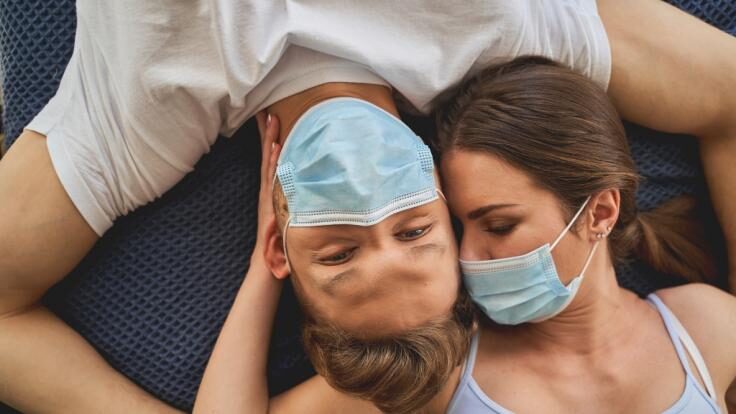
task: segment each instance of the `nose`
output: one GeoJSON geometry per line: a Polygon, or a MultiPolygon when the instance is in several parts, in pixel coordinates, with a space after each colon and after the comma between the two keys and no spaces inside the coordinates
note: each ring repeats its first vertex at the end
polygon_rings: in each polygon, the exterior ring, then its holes
{"type": "Polygon", "coordinates": [[[412,273],[416,270],[411,264],[403,250],[393,245],[388,245],[384,246],[377,246],[371,249],[364,250],[364,258],[367,259],[363,263],[365,267],[376,280],[380,280],[387,276],[399,274],[407,275],[412,273]]]}
{"type": "Polygon", "coordinates": [[[461,260],[471,261],[486,260],[490,258],[490,253],[484,250],[484,243],[481,243],[475,231],[466,227],[461,240],[459,255],[461,260]]]}

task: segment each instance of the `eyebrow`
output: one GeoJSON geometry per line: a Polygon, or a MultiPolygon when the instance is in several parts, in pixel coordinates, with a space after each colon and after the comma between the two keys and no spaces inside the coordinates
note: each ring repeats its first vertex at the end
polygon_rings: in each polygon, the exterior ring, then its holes
{"type": "Polygon", "coordinates": [[[470,220],[475,220],[494,210],[512,207],[518,204],[490,204],[485,206],[478,208],[472,211],[467,214],[467,218],[470,220]]]}
{"type": "Polygon", "coordinates": [[[331,295],[334,295],[334,291],[337,286],[343,283],[356,275],[355,268],[350,268],[332,277],[321,285],[322,290],[331,295]]]}
{"type": "Polygon", "coordinates": [[[410,252],[414,255],[420,255],[425,253],[429,251],[436,251],[442,254],[446,249],[446,245],[441,245],[437,243],[428,243],[419,246],[415,246],[411,248],[410,252]]]}

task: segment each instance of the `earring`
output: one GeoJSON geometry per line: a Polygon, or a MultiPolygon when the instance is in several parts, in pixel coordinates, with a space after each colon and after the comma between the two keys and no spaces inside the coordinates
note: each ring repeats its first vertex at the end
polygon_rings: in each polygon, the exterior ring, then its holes
{"type": "Polygon", "coordinates": [[[601,239],[606,235],[603,233],[597,233],[596,236],[596,238],[601,239]]]}

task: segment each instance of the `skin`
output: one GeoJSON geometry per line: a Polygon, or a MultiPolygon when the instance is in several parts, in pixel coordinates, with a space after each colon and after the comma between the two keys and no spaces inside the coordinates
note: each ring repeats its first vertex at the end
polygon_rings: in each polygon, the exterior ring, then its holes
{"type": "MultiPolygon", "coordinates": [[[[480,387],[496,402],[515,412],[570,412],[637,413],[662,412],[678,401],[684,387],[685,374],[660,316],[654,308],[634,294],[618,286],[606,238],[600,241],[579,291],[568,307],[556,317],[542,323],[503,326],[487,323],[482,325],[478,357],[473,374],[480,387]],[[534,395],[533,400],[519,395],[519,384],[524,384],[524,395],[534,395]]],[[[467,260],[499,259],[524,254],[556,238],[567,224],[558,199],[552,193],[537,186],[527,174],[491,154],[461,150],[453,150],[443,156],[441,170],[452,212],[461,220],[464,229],[459,258],[467,260]],[[486,206],[496,206],[481,215],[470,214],[486,206]],[[492,186],[477,186],[478,182],[497,183],[492,186]]],[[[731,349],[736,337],[736,298],[707,285],[693,284],[656,292],[681,321],[699,348],[712,375],[719,403],[725,411],[724,392],[736,376],[736,360],[731,349]]],[[[617,189],[594,194],[580,218],[552,252],[560,279],[566,285],[580,273],[588,253],[597,241],[597,233],[607,234],[607,228],[613,228],[618,216],[620,200],[617,189]]]]}
{"type": "Polygon", "coordinates": [[[54,171],[46,149],[45,137],[27,130],[0,162],[0,249],[3,253],[0,257],[0,399],[23,412],[66,413],[131,413],[167,413],[176,411],[154,398],[117,372],[80,336],[38,303],[45,291],[65,276],[84,256],[97,240],[97,236],[82,218],[62,188],[54,171]]]}
{"type": "MultiPolygon", "coordinates": [[[[634,294],[618,286],[605,237],[601,242],[596,236],[616,224],[621,196],[614,188],[594,195],[582,215],[552,253],[560,278],[565,284],[580,273],[587,255],[598,240],[598,246],[576,298],[562,313],[544,323],[507,327],[485,323],[480,326],[481,340],[473,377],[493,400],[516,412],[563,412],[644,413],[664,411],[680,398],[686,377],[658,311],[634,294]],[[519,394],[519,384],[524,384],[525,393],[519,394]],[[535,399],[525,398],[531,392],[535,399]]],[[[195,412],[239,412],[246,407],[257,412],[289,413],[294,412],[378,412],[371,404],[340,394],[317,376],[269,401],[265,386],[267,353],[270,329],[281,286],[255,251],[254,262],[217,343],[198,396],[195,412]],[[240,398],[231,397],[236,388],[240,398]],[[264,312],[253,312],[255,306],[264,312]]],[[[477,152],[455,151],[443,156],[442,171],[452,212],[462,221],[464,230],[460,253],[465,260],[497,259],[523,254],[555,239],[567,225],[558,198],[539,187],[524,173],[493,156],[477,152]],[[471,219],[470,213],[488,205],[505,205],[471,219]],[[477,186],[478,182],[498,183],[492,186],[477,186]]],[[[731,347],[736,336],[736,298],[706,285],[694,284],[656,292],[684,325],[702,353],[715,385],[720,406],[725,409],[724,392],[736,375],[736,362],[731,347]]],[[[459,370],[423,412],[444,413],[458,384],[459,370]]],[[[261,195],[260,227],[267,233],[278,228],[269,195],[261,195]]],[[[272,126],[266,136],[276,137],[272,126]]],[[[272,173],[262,183],[271,183],[272,173]]]]}
{"type": "Polygon", "coordinates": [[[383,335],[412,328],[449,313],[455,300],[459,282],[456,247],[447,209],[442,200],[396,214],[371,227],[346,226],[327,226],[315,228],[289,228],[287,245],[291,266],[302,287],[302,297],[324,317],[349,331],[383,335]],[[392,309],[391,314],[387,315],[386,309],[392,309]]]}
{"type": "MultiPolygon", "coordinates": [[[[259,221],[256,245],[251,258],[251,265],[215,346],[197,395],[194,413],[263,412],[286,413],[301,412],[367,414],[381,413],[371,403],[348,396],[335,390],[319,375],[269,401],[266,380],[266,361],[273,319],[281,291],[283,278],[272,275],[268,259],[268,251],[280,226],[273,208],[272,183],[280,145],[276,143],[273,150],[268,150],[279,138],[279,119],[273,115],[268,123],[265,114],[261,113],[258,118],[261,135],[264,161],[261,172],[261,190],[259,198],[259,221]]],[[[447,387],[428,405],[432,412],[444,412],[459,378],[460,370],[456,369],[447,387]]],[[[451,254],[456,267],[457,251],[453,248],[451,254]]],[[[394,243],[391,237],[385,237],[389,243],[394,243]]]]}
{"type": "MultiPolygon", "coordinates": [[[[284,219],[265,236],[268,241],[264,250],[265,260],[273,274],[282,279],[290,275],[298,280],[302,297],[316,312],[348,331],[382,335],[415,327],[435,318],[448,314],[455,300],[459,282],[456,247],[446,204],[441,199],[431,203],[394,214],[373,226],[336,225],[312,227],[289,227],[287,234],[288,264],[283,248],[282,234],[284,219]],[[385,309],[392,309],[391,315],[386,314],[385,309]]],[[[278,141],[282,146],[297,119],[312,106],[329,98],[349,96],[370,102],[399,117],[389,89],[383,86],[351,83],[329,83],[313,88],[274,104],[267,112],[285,126],[278,128],[278,141]]]]}
{"type": "MultiPolygon", "coordinates": [[[[37,305],[39,298],[74,267],[96,242],[97,237],[72,204],[58,180],[50,161],[43,136],[26,130],[0,163],[0,261],[0,399],[27,412],[165,412],[169,410],[115,371],[76,333],[37,305]]],[[[730,258],[736,250],[736,188],[720,178],[733,176],[735,167],[731,161],[736,153],[736,96],[732,93],[736,75],[736,40],[660,1],[652,0],[598,0],[599,11],[611,43],[613,63],[609,94],[622,116],[648,127],[697,135],[711,196],[725,234],[730,258]],[[642,16],[646,16],[647,24],[635,24],[642,16]]],[[[327,392],[323,403],[326,412],[335,407],[333,395],[327,392]]],[[[736,286],[735,271],[731,270],[731,287],[736,286]]],[[[247,411],[248,406],[239,406],[240,412],[247,411]]]]}

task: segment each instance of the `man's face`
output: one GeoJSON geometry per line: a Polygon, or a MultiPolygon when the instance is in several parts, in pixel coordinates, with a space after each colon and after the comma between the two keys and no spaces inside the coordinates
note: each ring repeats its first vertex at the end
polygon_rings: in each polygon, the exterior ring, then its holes
{"type": "Polygon", "coordinates": [[[440,199],[428,204],[397,213],[372,226],[335,225],[316,227],[289,227],[287,234],[287,249],[293,277],[304,302],[320,315],[343,329],[363,334],[367,337],[388,334],[416,327],[434,319],[449,315],[456,299],[460,281],[456,245],[446,204],[440,199]]]}

